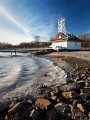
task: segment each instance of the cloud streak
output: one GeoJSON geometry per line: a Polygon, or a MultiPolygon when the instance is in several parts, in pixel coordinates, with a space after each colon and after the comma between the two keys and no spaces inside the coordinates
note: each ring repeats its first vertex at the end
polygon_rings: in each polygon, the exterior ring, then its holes
{"type": "Polygon", "coordinates": [[[23,30],[24,33],[28,36],[29,36],[29,30],[26,28],[21,24],[8,12],[7,11],[4,7],[0,5],[0,15],[7,18],[7,19],[16,25],[23,30]]]}
{"type": "MultiPolygon", "coordinates": [[[[18,33],[17,33],[15,29],[15,32],[13,28],[12,31],[10,29],[9,31],[7,27],[5,28],[2,27],[2,30],[0,27],[0,42],[2,39],[2,42],[8,42],[14,44],[19,44],[21,42],[28,42],[32,41],[34,36],[39,35],[41,40],[44,41],[48,41],[51,36],[52,38],[53,34],[53,33],[55,29],[55,22],[54,17],[56,17],[52,14],[51,13],[48,17],[47,15],[47,19],[45,16],[45,18],[40,15],[42,14],[39,14],[35,15],[31,10],[31,14],[28,10],[25,14],[25,16],[23,16],[23,17],[19,15],[19,12],[18,15],[20,16],[19,21],[8,11],[7,10],[4,6],[0,5],[0,17],[1,15],[4,19],[5,17],[5,20],[11,22],[8,24],[12,23],[23,31],[24,34],[18,33]],[[20,23],[24,23],[24,25],[22,24],[20,23]],[[21,21],[23,22],[20,22],[21,21]]],[[[22,10],[23,15],[25,13],[23,12],[27,9],[29,8],[24,8],[24,11],[22,10]]]]}

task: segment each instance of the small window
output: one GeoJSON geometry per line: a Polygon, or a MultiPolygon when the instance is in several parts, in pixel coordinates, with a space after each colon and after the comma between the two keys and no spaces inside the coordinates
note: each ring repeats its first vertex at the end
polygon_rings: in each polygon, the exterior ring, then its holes
{"type": "Polygon", "coordinates": [[[75,42],[75,46],[77,46],[77,42],[75,42]]]}
{"type": "Polygon", "coordinates": [[[61,36],[58,37],[61,39],[61,36]]]}

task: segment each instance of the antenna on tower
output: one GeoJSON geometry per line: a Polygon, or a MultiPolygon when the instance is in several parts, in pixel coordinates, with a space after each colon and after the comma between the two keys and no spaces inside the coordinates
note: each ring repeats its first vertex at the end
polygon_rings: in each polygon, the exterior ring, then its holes
{"type": "Polygon", "coordinates": [[[65,18],[59,17],[58,20],[58,34],[60,32],[65,34],[66,36],[66,31],[65,22],[65,18]]]}
{"type": "Polygon", "coordinates": [[[60,17],[60,9],[59,11],[59,19],[60,17]]]}

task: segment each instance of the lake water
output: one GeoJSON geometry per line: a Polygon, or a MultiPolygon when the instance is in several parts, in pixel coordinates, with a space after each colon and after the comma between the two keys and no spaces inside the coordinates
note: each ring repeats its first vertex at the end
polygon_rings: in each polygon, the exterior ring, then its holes
{"type": "Polygon", "coordinates": [[[32,86],[33,88],[35,84],[36,85],[43,83],[49,85],[57,85],[63,82],[66,82],[67,76],[67,74],[62,69],[57,66],[54,65],[53,62],[47,59],[40,57],[32,56],[28,54],[25,53],[25,54],[18,53],[18,55],[16,58],[15,56],[11,57],[10,54],[11,53],[0,53],[0,98],[8,95],[15,94],[15,93],[20,95],[22,93],[26,94],[27,93],[32,92],[32,86]],[[47,73],[48,76],[45,76],[42,74],[47,73]]]}

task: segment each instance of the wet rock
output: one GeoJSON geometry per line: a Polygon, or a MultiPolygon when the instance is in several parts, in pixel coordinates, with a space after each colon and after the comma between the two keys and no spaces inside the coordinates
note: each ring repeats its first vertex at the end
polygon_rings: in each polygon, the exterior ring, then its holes
{"type": "Polygon", "coordinates": [[[78,97],[78,94],[76,92],[72,91],[68,92],[62,92],[62,96],[66,99],[73,99],[78,97]]]}
{"type": "Polygon", "coordinates": [[[56,95],[55,91],[51,91],[50,94],[51,92],[51,96],[55,96],[56,95]]]}
{"type": "Polygon", "coordinates": [[[58,118],[57,113],[55,109],[54,109],[47,111],[47,119],[45,120],[57,120],[58,118]]]}
{"type": "Polygon", "coordinates": [[[76,107],[75,106],[72,110],[72,119],[75,120],[87,120],[87,115],[82,112],[76,107]]]}
{"type": "Polygon", "coordinates": [[[77,106],[82,112],[86,112],[85,107],[81,104],[77,104],[77,106]]]}
{"type": "Polygon", "coordinates": [[[57,103],[61,103],[63,101],[61,96],[57,98],[57,103]]]}
{"type": "Polygon", "coordinates": [[[88,82],[90,79],[90,77],[87,77],[88,82]]]}
{"type": "Polygon", "coordinates": [[[82,104],[82,100],[80,99],[74,99],[72,104],[73,106],[77,106],[78,102],[80,104],[82,104]]]}
{"type": "Polygon", "coordinates": [[[8,110],[8,113],[9,115],[14,114],[19,110],[22,106],[21,102],[18,102],[18,103],[14,105],[11,109],[8,110]]]}
{"type": "Polygon", "coordinates": [[[85,87],[82,89],[81,90],[83,94],[87,94],[90,95],[90,88],[85,87]]]}
{"type": "Polygon", "coordinates": [[[42,76],[46,77],[50,75],[46,72],[47,73],[42,74],[42,76]]]}
{"type": "Polygon", "coordinates": [[[57,102],[57,96],[52,96],[50,97],[52,100],[56,100],[57,102]]]}
{"type": "Polygon", "coordinates": [[[40,94],[44,94],[47,88],[47,86],[43,84],[41,84],[37,87],[36,92],[36,93],[40,94]]]}
{"type": "Polygon", "coordinates": [[[18,120],[23,120],[27,118],[28,118],[30,113],[26,111],[28,110],[24,107],[23,106],[20,110],[19,108],[19,112],[18,110],[16,114],[15,113],[15,118],[20,119],[18,120]]]}
{"type": "Polygon", "coordinates": [[[89,97],[88,94],[81,93],[80,95],[79,95],[82,101],[85,102],[88,98],[89,97]]]}
{"type": "Polygon", "coordinates": [[[37,119],[39,115],[39,114],[38,110],[34,109],[31,111],[31,112],[30,116],[31,120],[37,120],[37,119]]]}
{"type": "Polygon", "coordinates": [[[30,102],[24,101],[20,103],[22,104],[21,105],[27,109],[33,104],[30,102]]]}
{"type": "Polygon", "coordinates": [[[45,91],[44,98],[49,98],[51,95],[49,91],[45,91]]]}
{"type": "MultiPolygon", "coordinates": [[[[6,115],[4,120],[9,120],[9,119],[8,115],[6,115]]],[[[1,119],[0,118],[0,120],[1,120],[1,119]]]]}
{"type": "Polygon", "coordinates": [[[88,113],[88,117],[89,119],[87,120],[90,120],[90,112],[88,113]]]}
{"type": "Polygon", "coordinates": [[[40,98],[38,98],[35,102],[35,107],[42,109],[47,109],[51,108],[52,105],[50,101],[46,99],[40,98]]]}
{"type": "Polygon", "coordinates": [[[77,81],[77,82],[80,86],[85,87],[85,81],[79,80],[81,81],[77,81]]]}
{"type": "Polygon", "coordinates": [[[68,105],[65,106],[67,107],[64,107],[63,113],[67,115],[69,118],[71,115],[71,107],[68,105]]]}
{"type": "Polygon", "coordinates": [[[60,86],[60,91],[65,92],[72,91],[76,91],[82,88],[79,84],[74,83],[70,83],[68,84],[64,84],[60,86]]]}
{"type": "Polygon", "coordinates": [[[58,95],[60,92],[59,86],[58,85],[53,87],[53,91],[51,91],[55,94],[53,95],[58,95]]]}
{"type": "Polygon", "coordinates": [[[55,105],[55,108],[58,114],[63,112],[65,107],[67,106],[62,103],[59,103],[55,105]]]}
{"type": "Polygon", "coordinates": [[[30,106],[34,103],[33,102],[31,99],[28,99],[27,102],[28,102],[30,106]]]}
{"type": "Polygon", "coordinates": [[[13,107],[17,102],[18,101],[14,101],[10,104],[9,109],[13,107]]]}
{"type": "Polygon", "coordinates": [[[8,110],[9,106],[9,103],[1,103],[0,106],[0,114],[5,111],[8,110]]]}
{"type": "Polygon", "coordinates": [[[89,112],[90,110],[90,100],[88,100],[85,102],[85,106],[89,112]]]}

